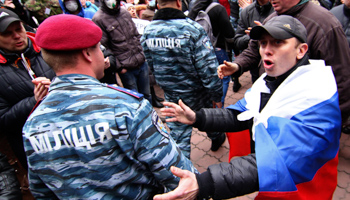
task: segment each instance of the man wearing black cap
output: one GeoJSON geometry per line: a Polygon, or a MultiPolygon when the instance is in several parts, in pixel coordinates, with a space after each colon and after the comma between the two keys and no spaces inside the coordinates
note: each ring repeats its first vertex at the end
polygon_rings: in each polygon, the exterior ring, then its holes
{"type": "Polygon", "coordinates": [[[169,135],[157,114],[148,101],[140,94],[123,88],[107,85],[98,81],[104,74],[105,67],[103,54],[100,48],[100,41],[102,37],[102,30],[90,20],[74,15],[61,14],[49,17],[38,27],[36,41],[42,49],[44,60],[53,68],[57,75],[53,80],[47,96],[33,112],[29,117],[23,129],[24,144],[29,164],[29,177],[31,192],[38,199],[151,199],[153,195],[174,189],[178,185],[179,178],[175,177],[169,170],[172,165],[195,172],[193,165],[181,152],[173,139],[169,135]]]}
{"type": "Polygon", "coordinates": [[[51,68],[46,64],[41,55],[40,49],[36,44],[34,40],[34,34],[26,32],[20,19],[14,12],[6,9],[0,9],[0,83],[1,87],[0,92],[0,124],[1,130],[6,136],[15,154],[24,168],[27,169],[27,165],[26,156],[24,152],[22,138],[22,128],[26,120],[36,103],[46,95],[50,81],[55,75],[51,68]]]}
{"type": "MultiPolygon", "coordinates": [[[[275,12],[266,18],[265,22],[275,16],[282,15],[289,15],[298,19],[305,27],[308,32],[307,42],[309,46],[308,53],[310,59],[320,59],[325,60],[326,65],[332,66],[333,72],[336,78],[339,95],[339,102],[342,113],[342,121],[344,126],[349,126],[350,122],[347,122],[350,115],[350,78],[350,51],[342,26],[332,13],[322,7],[315,4],[307,0],[270,0],[275,12]]],[[[258,51],[258,44],[256,41],[252,41],[247,48],[236,58],[234,62],[227,62],[226,65],[220,65],[218,69],[219,76],[225,76],[230,75],[237,71],[242,73],[251,69],[259,67],[260,69],[260,74],[262,73],[264,68],[262,65],[261,58],[258,51]]]]}
{"type": "Polygon", "coordinates": [[[209,131],[213,130],[229,132],[244,130],[251,127],[253,138],[256,143],[256,153],[232,159],[230,163],[222,163],[209,166],[208,171],[198,175],[173,167],[172,172],[181,179],[179,187],[168,194],[155,196],[155,200],[180,198],[187,199],[203,198],[224,199],[231,198],[259,191],[257,199],[331,199],[337,184],[337,157],[341,127],[341,120],[336,82],[330,66],[326,66],[323,60],[309,60],[306,54],[308,47],[306,41],[307,35],[305,27],[295,18],[285,15],[281,15],[271,19],[263,26],[254,27],[250,33],[251,38],[259,41],[260,46],[259,50],[266,73],[261,76],[246,93],[243,99],[225,109],[205,109],[195,112],[181,102],[177,104],[167,102],[163,104],[173,108],[165,108],[161,109],[163,115],[173,117],[166,121],[177,121],[195,126],[202,131],[209,131]]]}

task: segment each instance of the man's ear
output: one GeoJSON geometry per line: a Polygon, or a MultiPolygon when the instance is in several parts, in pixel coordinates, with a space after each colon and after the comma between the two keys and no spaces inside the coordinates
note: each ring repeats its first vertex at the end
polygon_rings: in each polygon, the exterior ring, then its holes
{"type": "Polygon", "coordinates": [[[176,0],[176,4],[180,11],[182,8],[182,1],[180,0],[176,0]]]}
{"type": "Polygon", "coordinates": [[[300,43],[298,47],[299,51],[297,55],[297,59],[299,60],[302,59],[307,52],[308,50],[308,44],[306,43],[300,43]]]}
{"type": "Polygon", "coordinates": [[[92,59],[90,53],[91,53],[90,50],[92,49],[88,48],[87,49],[83,49],[82,52],[83,57],[88,61],[86,62],[92,62],[92,59]]]}

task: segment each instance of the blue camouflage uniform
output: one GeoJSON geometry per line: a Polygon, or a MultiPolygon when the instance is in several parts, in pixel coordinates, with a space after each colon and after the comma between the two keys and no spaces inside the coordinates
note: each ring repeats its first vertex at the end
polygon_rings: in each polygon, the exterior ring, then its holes
{"type": "Polygon", "coordinates": [[[58,198],[63,199],[147,199],[152,198],[154,194],[175,189],[178,185],[179,179],[170,172],[170,166],[176,166],[197,173],[191,162],[182,154],[176,144],[168,134],[163,124],[149,102],[136,92],[128,91],[132,94],[125,93],[123,88],[112,88],[87,75],[71,74],[56,77],[51,84],[48,95],[29,117],[23,129],[24,135],[24,143],[29,165],[29,175],[31,191],[37,199],[45,198],[52,199],[58,198]]]}
{"type": "MultiPolygon", "coordinates": [[[[145,28],[141,41],[143,47],[147,62],[154,75],[159,86],[164,90],[164,94],[167,101],[178,103],[179,98],[194,111],[199,110],[201,108],[205,108],[213,107],[212,101],[220,102],[222,95],[222,83],[217,74],[218,62],[215,53],[208,37],[204,29],[200,25],[184,15],[182,11],[171,8],[164,8],[157,11],[152,22],[145,28]]],[[[177,143],[186,156],[190,158],[190,141],[192,130],[191,126],[176,122],[168,123],[167,124],[171,131],[171,135],[177,143]]],[[[222,133],[207,133],[211,139],[214,139],[222,133]]]]}

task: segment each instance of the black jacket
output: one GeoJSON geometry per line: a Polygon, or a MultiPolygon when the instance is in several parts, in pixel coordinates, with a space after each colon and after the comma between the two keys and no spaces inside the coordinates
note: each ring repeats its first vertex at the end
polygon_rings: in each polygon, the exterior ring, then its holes
{"type": "MultiPolygon", "coordinates": [[[[13,53],[6,53],[0,49],[0,86],[1,84],[0,93],[0,122],[1,132],[5,132],[8,137],[13,150],[23,166],[27,166],[24,153],[22,139],[22,128],[31,111],[37,102],[34,97],[34,84],[30,81],[32,80],[21,61],[20,55],[13,53]],[[12,145],[20,145],[15,147],[12,145]],[[22,153],[21,157],[18,153],[22,153]]],[[[46,64],[41,55],[39,47],[35,43],[33,34],[28,33],[28,47],[24,52],[24,56],[28,58],[32,69],[37,77],[45,77],[52,79],[55,75],[54,71],[46,64]]]]}
{"type": "MultiPolygon", "coordinates": [[[[233,49],[233,39],[235,35],[235,32],[230,22],[229,17],[226,11],[225,7],[220,4],[219,6],[216,6],[211,9],[208,13],[212,27],[214,37],[218,37],[218,38],[216,46],[217,47],[224,49],[233,49]]],[[[188,17],[194,20],[198,14],[199,10],[204,10],[214,1],[212,0],[197,0],[193,7],[190,11],[188,15],[188,17]]]]}
{"type": "Polygon", "coordinates": [[[267,16],[268,16],[275,11],[270,2],[264,5],[260,5],[255,1],[244,9],[242,10],[239,18],[235,36],[234,39],[234,51],[237,56],[241,50],[242,51],[248,47],[249,39],[250,41],[250,36],[245,33],[245,29],[246,31],[249,27],[253,28],[257,25],[253,22],[256,21],[260,21],[261,23],[265,20],[267,16]]]}
{"type": "Polygon", "coordinates": [[[20,189],[20,185],[17,179],[15,172],[13,168],[8,162],[7,158],[4,154],[0,153],[0,199],[3,200],[21,200],[22,198],[21,190],[20,189]]]}

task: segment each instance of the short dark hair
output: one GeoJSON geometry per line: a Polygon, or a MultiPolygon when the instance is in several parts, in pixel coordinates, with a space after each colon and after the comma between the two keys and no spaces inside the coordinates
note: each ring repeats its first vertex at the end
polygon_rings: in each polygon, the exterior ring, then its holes
{"type": "Polygon", "coordinates": [[[159,4],[161,6],[163,6],[170,2],[174,2],[178,0],[158,0],[156,1],[158,5],[159,4]]]}
{"type": "Polygon", "coordinates": [[[41,48],[42,54],[42,56],[45,62],[56,72],[61,70],[67,66],[75,66],[77,63],[77,56],[82,50],[61,51],[53,50],[49,50],[41,48]]]}

